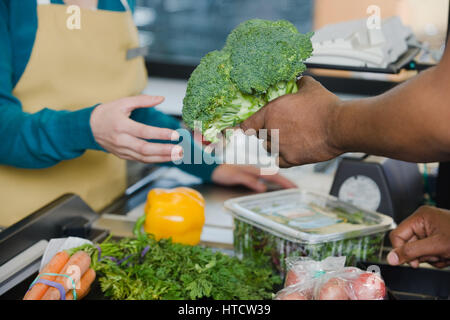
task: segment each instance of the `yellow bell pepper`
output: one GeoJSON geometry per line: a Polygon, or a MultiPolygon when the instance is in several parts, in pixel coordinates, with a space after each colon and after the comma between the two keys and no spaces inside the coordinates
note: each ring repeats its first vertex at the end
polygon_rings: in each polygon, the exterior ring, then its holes
{"type": "Polygon", "coordinates": [[[157,240],[171,237],[173,242],[192,245],[197,245],[200,241],[200,237],[205,219],[205,200],[199,192],[193,189],[185,187],[181,187],[173,189],[152,189],[148,194],[145,209],[145,217],[144,230],[148,233],[153,234],[157,240]]]}

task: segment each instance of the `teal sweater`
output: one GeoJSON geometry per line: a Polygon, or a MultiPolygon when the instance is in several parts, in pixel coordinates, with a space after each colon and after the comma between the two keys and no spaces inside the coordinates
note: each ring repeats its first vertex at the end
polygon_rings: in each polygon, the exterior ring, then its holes
{"type": "MultiPolygon", "coordinates": [[[[92,134],[89,121],[93,106],[79,106],[84,108],[77,111],[58,111],[50,109],[45,109],[32,114],[24,112],[20,101],[12,95],[13,89],[20,79],[28,63],[34,43],[38,23],[36,7],[36,0],[0,0],[0,151],[0,164],[23,168],[36,169],[50,167],[61,161],[75,158],[80,156],[88,149],[103,150],[96,142],[92,134]]],[[[177,120],[152,108],[147,108],[134,111],[131,117],[135,120],[153,126],[177,129],[181,127],[177,120]]],[[[201,164],[197,165],[181,164],[176,167],[209,181],[216,165],[201,164]]],[[[124,7],[119,0],[99,0],[99,9],[117,11],[124,11],[124,7]]],[[[189,143],[194,148],[200,148],[190,139],[189,143]]],[[[51,0],[56,4],[62,4],[63,0],[51,0]]],[[[132,9],[136,0],[128,0],[132,9]]],[[[170,162],[163,165],[175,165],[170,162]]]]}

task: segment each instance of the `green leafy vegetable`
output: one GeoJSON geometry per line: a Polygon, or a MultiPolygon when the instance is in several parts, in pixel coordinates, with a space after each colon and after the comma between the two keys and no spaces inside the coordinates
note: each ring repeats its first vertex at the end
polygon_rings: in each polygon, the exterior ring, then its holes
{"type": "Polygon", "coordinates": [[[102,259],[98,260],[98,250],[96,246],[85,245],[72,251],[84,250],[92,256],[92,266],[99,275],[100,286],[106,296],[115,299],[149,300],[162,299],[200,299],[204,298],[213,299],[271,299],[274,286],[281,283],[280,277],[274,274],[267,258],[261,255],[253,258],[240,260],[220,252],[198,246],[192,246],[172,243],[169,239],[157,241],[151,236],[141,235],[136,239],[127,238],[116,241],[109,239],[100,244],[102,259]],[[142,252],[148,247],[148,251],[142,257],[142,252]],[[119,266],[116,261],[122,261],[119,266]]]}
{"type": "Polygon", "coordinates": [[[319,261],[329,256],[347,256],[346,265],[355,266],[358,261],[368,261],[375,262],[379,261],[383,245],[385,233],[383,232],[371,235],[316,244],[306,244],[289,241],[276,236],[242,221],[235,219],[234,240],[234,247],[237,255],[248,258],[253,257],[257,257],[262,254],[269,258],[272,264],[273,268],[277,270],[282,277],[286,273],[285,259],[289,257],[309,257],[315,260],[319,261]]]}
{"type": "Polygon", "coordinates": [[[225,47],[220,51],[214,51],[209,53],[204,57],[189,79],[186,93],[183,103],[183,118],[187,125],[193,129],[200,129],[206,140],[216,143],[218,133],[226,128],[232,127],[246,119],[270,101],[280,96],[299,91],[296,83],[297,77],[307,69],[303,62],[312,55],[313,48],[310,40],[312,33],[300,34],[293,24],[285,20],[275,21],[253,19],[242,23],[229,34],[225,47]],[[195,128],[196,121],[201,121],[201,128],[195,128]]]}

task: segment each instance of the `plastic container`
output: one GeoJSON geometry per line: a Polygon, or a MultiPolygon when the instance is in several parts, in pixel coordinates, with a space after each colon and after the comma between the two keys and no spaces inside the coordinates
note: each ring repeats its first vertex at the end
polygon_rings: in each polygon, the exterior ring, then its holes
{"type": "Polygon", "coordinates": [[[286,271],[285,260],[289,257],[308,257],[315,260],[322,260],[329,256],[346,256],[346,265],[355,266],[358,261],[367,261],[376,262],[380,260],[383,247],[383,243],[386,232],[395,226],[391,217],[359,208],[339,200],[335,197],[327,195],[322,195],[299,189],[291,189],[231,199],[225,202],[225,207],[230,211],[234,218],[234,247],[237,257],[249,257],[262,254],[270,256],[274,268],[283,276],[286,271]]]}

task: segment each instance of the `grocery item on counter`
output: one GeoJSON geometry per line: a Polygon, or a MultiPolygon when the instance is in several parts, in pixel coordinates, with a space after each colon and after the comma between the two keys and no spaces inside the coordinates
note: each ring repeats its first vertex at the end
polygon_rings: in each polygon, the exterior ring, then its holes
{"type": "Polygon", "coordinates": [[[119,240],[108,239],[98,245],[86,244],[73,250],[83,250],[93,258],[91,266],[98,274],[98,278],[101,290],[107,298],[118,300],[126,299],[131,300],[216,299],[222,300],[243,299],[273,299],[274,286],[279,286],[282,282],[280,277],[274,273],[267,258],[263,256],[253,259],[239,259],[218,251],[203,247],[174,243],[169,239],[156,240],[152,234],[138,233],[136,238],[126,238],[119,240]]]}
{"type": "Polygon", "coordinates": [[[47,265],[42,270],[33,282],[24,297],[24,300],[79,300],[86,296],[96,276],[95,271],[90,268],[91,262],[90,256],[85,251],[77,251],[70,254],[66,251],[60,251],[54,255],[47,265]]]}
{"type": "Polygon", "coordinates": [[[309,257],[315,260],[321,260],[329,256],[347,256],[346,264],[353,267],[360,260],[375,262],[379,261],[382,252],[383,242],[386,232],[395,226],[391,217],[378,213],[362,209],[341,201],[332,196],[319,194],[299,189],[292,189],[231,199],[225,202],[225,207],[230,211],[234,218],[234,248],[237,255],[241,257],[250,257],[263,254],[269,257],[273,266],[281,276],[285,276],[286,268],[285,260],[289,257],[309,257]]]}
{"type": "Polygon", "coordinates": [[[345,257],[330,257],[321,261],[317,261],[307,258],[299,258],[296,260],[288,260],[289,269],[285,283],[285,288],[279,291],[276,295],[275,300],[383,300],[386,295],[386,289],[385,284],[380,274],[363,270],[353,267],[345,267],[345,257]]]}
{"type": "Polygon", "coordinates": [[[145,209],[145,214],[137,220],[135,231],[144,225],[145,232],[154,235],[157,240],[171,238],[173,242],[192,245],[197,245],[200,241],[200,237],[205,219],[205,203],[204,199],[200,193],[193,189],[185,187],[180,187],[173,189],[162,189],[156,188],[151,190],[148,194],[145,209]]]}
{"type": "MultiPolygon", "coordinates": [[[[37,277],[42,280],[54,281],[57,276],[47,275],[45,274],[58,274],[65,266],[70,256],[66,251],[62,251],[57,253],[43,269],[37,277]]],[[[24,297],[24,300],[40,300],[46,292],[49,286],[43,283],[35,283],[27,292],[24,297]]]]}

